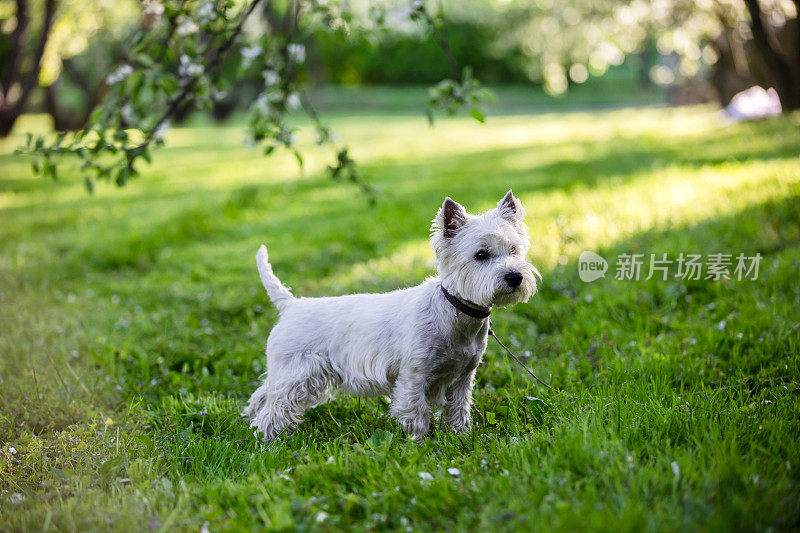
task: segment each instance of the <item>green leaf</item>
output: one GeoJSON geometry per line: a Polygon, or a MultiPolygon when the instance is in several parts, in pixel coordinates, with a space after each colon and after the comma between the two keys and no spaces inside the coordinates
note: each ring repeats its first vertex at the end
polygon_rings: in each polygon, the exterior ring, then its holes
{"type": "Polygon", "coordinates": [[[389,432],[380,429],[376,429],[367,441],[368,446],[375,452],[381,452],[388,448],[393,438],[393,434],[389,432]]]}
{"type": "Polygon", "coordinates": [[[119,168],[116,174],[115,181],[116,185],[121,187],[127,182],[129,175],[129,169],[126,165],[119,168]]]}
{"type": "Polygon", "coordinates": [[[299,150],[292,148],[291,151],[292,153],[295,157],[300,167],[302,168],[304,164],[304,161],[302,156],[299,150]]]}
{"type": "Polygon", "coordinates": [[[485,118],[483,114],[480,110],[476,109],[471,109],[470,114],[473,118],[481,123],[485,123],[485,118]]]}
{"type": "Polygon", "coordinates": [[[485,417],[488,424],[493,425],[495,425],[497,422],[495,413],[491,411],[489,411],[485,413],[485,417]]]}

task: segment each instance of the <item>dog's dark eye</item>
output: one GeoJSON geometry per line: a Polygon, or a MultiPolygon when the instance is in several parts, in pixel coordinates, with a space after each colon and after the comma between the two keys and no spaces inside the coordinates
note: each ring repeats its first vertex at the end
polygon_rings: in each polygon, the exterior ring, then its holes
{"type": "Polygon", "coordinates": [[[512,255],[516,255],[517,253],[517,248],[513,246],[512,246],[510,250],[510,254],[512,255]]]}
{"type": "Polygon", "coordinates": [[[479,261],[485,261],[489,259],[489,252],[485,250],[480,250],[475,254],[474,258],[479,261]]]}

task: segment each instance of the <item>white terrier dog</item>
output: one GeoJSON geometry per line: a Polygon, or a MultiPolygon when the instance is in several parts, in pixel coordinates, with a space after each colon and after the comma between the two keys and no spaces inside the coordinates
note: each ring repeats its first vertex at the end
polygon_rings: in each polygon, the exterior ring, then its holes
{"type": "Polygon", "coordinates": [[[280,316],[267,341],[267,369],[265,382],[253,393],[244,414],[267,441],[275,438],[282,430],[290,430],[300,423],[306,409],[330,400],[334,388],[362,396],[390,395],[390,413],[412,437],[423,437],[428,431],[433,407],[443,407],[444,422],[457,431],[469,431],[474,375],[487,345],[491,306],[525,302],[536,292],[538,271],[525,259],[529,244],[522,205],[510,190],[496,207],[479,216],[469,214],[448,196],[432,223],[430,241],[435,254],[438,277],[430,278],[417,286],[382,294],[362,294],[316,298],[295,298],[273,273],[264,245],[257,252],[257,263],[261,281],[280,316]]]}

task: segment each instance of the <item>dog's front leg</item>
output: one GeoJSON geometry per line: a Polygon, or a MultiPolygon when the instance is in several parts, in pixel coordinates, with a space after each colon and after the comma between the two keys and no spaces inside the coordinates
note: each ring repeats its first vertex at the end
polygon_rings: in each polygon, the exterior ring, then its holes
{"type": "Polygon", "coordinates": [[[403,426],[406,433],[416,438],[423,438],[428,432],[431,414],[431,409],[426,399],[425,388],[427,384],[427,377],[424,373],[411,369],[402,371],[396,381],[389,413],[403,426]]]}
{"type": "Polygon", "coordinates": [[[470,430],[471,422],[471,415],[472,395],[476,370],[473,368],[472,370],[457,379],[451,386],[447,388],[445,395],[444,416],[444,422],[458,432],[466,432],[470,430]]]}

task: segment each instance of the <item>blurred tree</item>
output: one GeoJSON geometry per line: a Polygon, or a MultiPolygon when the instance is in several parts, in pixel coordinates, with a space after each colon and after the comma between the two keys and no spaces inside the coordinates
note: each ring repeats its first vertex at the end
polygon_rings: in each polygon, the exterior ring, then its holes
{"type": "Polygon", "coordinates": [[[106,78],[111,71],[125,56],[124,43],[141,23],[142,17],[140,6],[135,0],[61,0],[43,58],[39,82],[44,89],[45,110],[52,116],[56,130],[61,131],[78,129],[84,127],[91,112],[102,100],[106,91],[106,78]]]}
{"type": "MultiPolygon", "coordinates": [[[[93,111],[85,128],[70,134],[61,133],[55,139],[29,135],[24,151],[34,157],[33,170],[55,177],[57,163],[64,156],[73,156],[81,161],[87,187],[91,192],[95,179],[110,180],[121,186],[137,173],[137,164],[141,158],[149,162],[151,146],[161,144],[169,124],[187,110],[199,106],[211,111],[216,103],[223,102],[242,79],[257,78],[258,92],[249,110],[248,131],[250,143],[261,146],[267,155],[280,147],[290,150],[302,165],[302,157],[295,144],[295,128],[286,120],[289,112],[302,109],[315,122],[318,144],[326,144],[335,149],[334,163],[328,168],[333,178],[350,180],[369,194],[372,190],[361,177],[346,147],[341,145],[322,122],[304,93],[304,85],[308,77],[306,40],[317,31],[349,32],[352,24],[363,23],[348,2],[313,0],[283,0],[269,3],[265,15],[268,25],[251,15],[268,3],[261,0],[236,1],[232,0],[145,0],[142,4],[142,24],[126,48],[126,59],[105,79],[108,90],[99,106],[93,111]]],[[[415,0],[405,15],[435,34],[451,65],[451,77],[432,89],[428,117],[437,109],[452,113],[465,106],[475,118],[483,120],[479,107],[486,94],[467,70],[460,74],[446,40],[442,37],[443,17],[441,12],[429,13],[421,0],[415,0]]],[[[371,5],[370,14],[379,13],[371,5]]]]}
{"type": "Polygon", "coordinates": [[[664,85],[695,79],[708,70],[724,105],[735,92],[755,83],[775,87],[785,112],[800,108],[800,20],[797,16],[800,0],[547,0],[516,0],[499,4],[509,31],[497,41],[499,47],[521,49],[528,59],[527,68],[531,80],[542,80],[549,92],[560,93],[566,90],[570,82],[582,83],[591,75],[602,75],[610,65],[618,65],[630,54],[646,52],[649,44],[654,42],[664,60],[649,70],[654,82],[664,85]]]}
{"type": "Polygon", "coordinates": [[[135,0],[0,0],[0,126],[0,136],[7,136],[16,120],[25,110],[35,89],[40,86],[45,88],[46,109],[53,117],[58,130],[79,128],[85,123],[90,111],[101,98],[105,78],[115,58],[120,59],[120,42],[130,32],[131,22],[138,20],[138,8],[135,0]],[[64,85],[70,103],[65,107],[63,101],[64,85]]]}
{"type": "Polygon", "coordinates": [[[56,0],[47,0],[43,3],[36,3],[25,0],[18,0],[14,2],[3,0],[0,4],[0,138],[8,135],[17,119],[24,111],[32,92],[36,88],[42,65],[42,61],[54,21],[57,4],[56,0]],[[40,21],[38,25],[31,24],[34,19],[40,21]]]}

